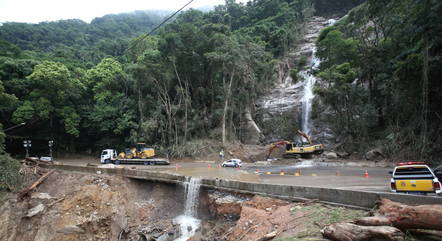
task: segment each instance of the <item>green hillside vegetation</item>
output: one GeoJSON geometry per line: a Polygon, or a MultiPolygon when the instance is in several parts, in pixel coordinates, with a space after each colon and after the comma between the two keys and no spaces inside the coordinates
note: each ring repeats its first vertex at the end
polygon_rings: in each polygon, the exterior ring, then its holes
{"type": "Polygon", "coordinates": [[[93,19],[90,24],[78,19],[65,20],[61,20],[53,22],[44,22],[37,24],[33,24],[10,22],[3,23],[0,27],[0,39],[13,44],[23,50],[32,51],[36,52],[31,53],[32,57],[42,58],[54,60],[69,65],[75,65],[83,67],[91,67],[105,57],[109,56],[118,58],[122,56],[131,39],[149,31],[160,23],[168,12],[160,11],[136,11],[131,13],[105,15],[105,16],[93,19]]]}
{"type": "MultiPolygon", "coordinates": [[[[313,14],[312,0],[258,0],[242,5],[231,0],[209,12],[190,10],[183,13],[153,36],[138,35],[142,32],[146,32],[161,20],[160,16],[141,13],[133,15],[114,15],[96,19],[89,24],[76,20],[71,20],[43,23],[37,25],[13,23],[8,23],[0,26],[0,94],[2,100],[0,122],[7,127],[26,121],[27,126],[8,132],[9,152],[19,152],[22,138],[31,138],[35,144],[41,143],[41,153],[46,150],[47,140],[54,139],[58,151],[79,152],[95,152],[103,148],[121,148],[138,141],[144,141],[176,156],[183,155],[176,149],[194,139],[210,137],[225,141],[241,138],[241,117],[244,109],[252,107],[257,96],[270,87],[275,74],[275,63],[297,39],[301,23],[313,14]]],[[[0,142],[5,138],[0,131],[0,142]]],[[[33,150],[38,153],[38,144],[33,150]]]]}
{"type": "Polygon", "coordinates": [[[322,60],[319,75],[329,83],[327,88],[317,89],[317,92],[331,104],[336,114],[335,129],[343,135],[349,137],[348,143],[358,143],[363,145],[374,140],[380,140],[379,145],[383,145],[389,153],[411,159],[426,158],[434,160],[441,160],[440,154],[442,150],[442,106],[442,68],[442,39],[440,34],[442,30],[442,2],[437,0],[416,1],[412,0],[368,0],[367,2],[354,9],[336,25],[323,30],[318,41],[318,53],[322,60]]]}

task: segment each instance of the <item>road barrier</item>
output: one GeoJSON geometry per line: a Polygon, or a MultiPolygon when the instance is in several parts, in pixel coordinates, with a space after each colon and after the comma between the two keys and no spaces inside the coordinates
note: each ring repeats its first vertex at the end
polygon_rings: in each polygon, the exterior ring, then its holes
{"type": "MultiPolygon", "coordinates": [[[[208,178],[204,178],[200,181],[204,187],[215,189],[225,190],[239,193],[254,194],[273,197],[286,199],[296,201],[316,199],[321,202],[345,206],[349,206],[366,209],[371,209],[379,199],[384,198],[410,205],[437,204],[442,204],[442,197],[430,196],[412,195],[393,193],[377,192],[359,191],[327,188],[299,186],[279,184],[272,184],[260,183],[208,178]]],[[[101,168],[97,166],[55,165],[42,164],[43,167],[50,168],[55,168],[61,170],[95,174],[99,172],[103,174],[118,175],[129,178],[160,182],[173,183],[173,184],[185,182],[186,176],[172,173],[149,170],[145,170],[126,168],[101,168]]]]}

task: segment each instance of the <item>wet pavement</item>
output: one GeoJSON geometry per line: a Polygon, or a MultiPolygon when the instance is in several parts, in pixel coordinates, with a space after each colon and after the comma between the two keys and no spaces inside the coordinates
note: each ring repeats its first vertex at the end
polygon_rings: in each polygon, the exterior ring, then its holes
{"type": "MultiPolygon", "coordinates": [[[[177,173],[182,175],[209,178],[215,178],[253,182],[319,187],[324,187],[354,190],[389,192],[389,184],[391,175],[388,172],[392,170],[391,168],[377,167],[349,167],[342,163],[326,163],[307,160],[305,161],[291,164],[281,165],[262,163],[258,164],[254,163],[243,163],[242,168],[229,168],[220,166],[221,162],[205,161],[183,162],[174,162],[170,165],[166,166],[123,165],[113,165],[114,168],[128,168],[142,170],[154,170],[171,173],[177,173]],[[368,177],[364,174],[367,170],[368,177]]],[[[64,164],[77,165],[100,165],[98,160],[80,161],[67,160],[59,162],[64,164]]]]}

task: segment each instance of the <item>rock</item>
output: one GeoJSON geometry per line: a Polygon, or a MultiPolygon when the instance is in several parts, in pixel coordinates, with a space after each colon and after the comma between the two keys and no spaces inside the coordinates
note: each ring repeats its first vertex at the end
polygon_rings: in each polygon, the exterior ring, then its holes
{"type": "Polygon", "coordinates": [[[368,160],[374,160],[380,157],[384,157],[384,155],[382,149],[383,148],[376,148],[374,149],[373,149],[365,153],[364,157],[368,160]]]}
{"type": "Polygon", "coordinates": [[[334,152],[327,152],[324,154],[327,159],[337,159],[338,157],[338,155],[334,152]]]}
{"type": "Polygon", "coordinates": [[[49,200],[47,199],[52,199],[55,198],[51,196],[47,193],[33,193],[31,197],[33,199],[40,199],[44,200],[42,199],[49,200]]]}
{"type": "Polygon", "coordinates": [[[65,226],[58,230],[57,231],[58,233],[69,234],[80,234],[85,232],[85,230],[80,227],[79,227],[76,225],[65,225],[65,226]]]}
{"type": "Polygon", "coordinates": [[[231,195],[232,194],[217,191],[216,192],[210,193],[209,196],[209,209],[212,214],[219,217],[221,216],[230,217],[239,217],[242,207],[242,203],[247,200],[243,198],[231,195]]]}
{"type": "Polygon", "coordinates": [[[347,152],[344,151],[340,152],[336,152],[337,156],[341,158],[345,158],[350,156],[351,155],[347,152]]]}
{"type": "Polygon", "coordinates": [[[45,210],[45,206],[44,205],[40,203],[41,204],[39,204],[33,208],[29,210],[27,214],[26,213],[26,217],[32,217],[37,215],[41,213],[45,210]]]}

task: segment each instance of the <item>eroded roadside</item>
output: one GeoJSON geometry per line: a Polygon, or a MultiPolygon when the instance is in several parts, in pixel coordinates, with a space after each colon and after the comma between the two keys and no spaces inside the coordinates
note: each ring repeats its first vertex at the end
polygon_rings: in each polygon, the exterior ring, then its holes
{"type": "MultiPolygon", "coordinates": [[[[31,241],[58,240],[173,240],[179,237],[179,226],[173,219],[184,212],[184,188],[180,185],[134,180],[116,176],[109,176],[101,174],[86,174],[56,171],[28,196],[21,200],[14,194],[9,194],[0,209],[0,237],[4,240],[27,240],[31,241]]],[[[323,204],[311,203],[297,203],[257,196],[215,191],[202,187],[199,203],[198,216],[202,223],[192,240],[241,240],[252,240],[269,235],[274,238],[293,237],[313,237],[320,238],[320,226],[329,223],[316,223],[312,218],[318,219],[318,213],[308,214],[314,210],[323,209],[324,214],[337,211],[343,214],[340,220],[350,218],[347,214],[352,213],[363,215],[362,211],[347,210],[343,208],[329,207],[323,204]]]]}

